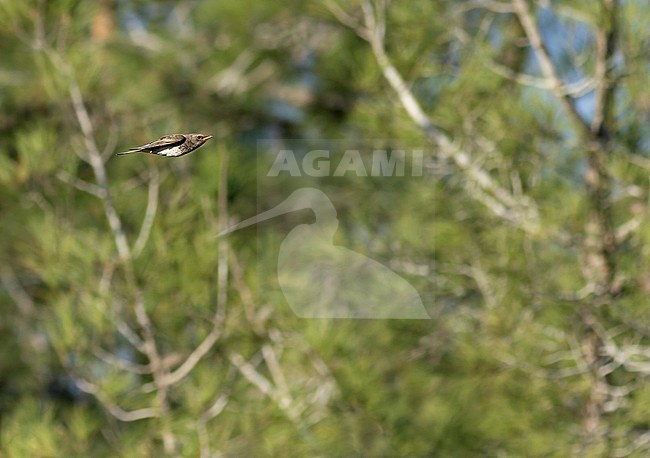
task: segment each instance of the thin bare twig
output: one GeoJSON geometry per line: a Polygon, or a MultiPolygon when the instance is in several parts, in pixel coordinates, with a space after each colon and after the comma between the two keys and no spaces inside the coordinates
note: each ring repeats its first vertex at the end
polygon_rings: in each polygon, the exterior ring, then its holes
{"type": "Polygon", "coordinates": [[[116,147],[119,141],[118,130],[115,124],[111,124],[109,129],[109,133],[107,141],[105,146],[101,154],[103,160],[105,161],[109,159],[115,152],[116,147]]]}
{"type": "Polygon", "coordinates": [[[151,370],[148,365],[144,365],[131,362],[117,357],[111,353],[98,346],[94,348],[93,353],[100,359],[109,364],[113,366],[118,367],[129,372],[137,374],[150,374],[151,370]]]}
{"type": "Polygon", "coordinates": [[[147,205],[141,228],[133,248],[133,256],[136,257],[142,252],[150,236],[157,210],[158,204],[159,186],[160,182],[157,167],[153,166],[150,169],[150,176],[148,190],[148,196],[147,205]]]}
{"type": "MultiPolygon", "coordinates": [[[[228,239],[221,236],[218,240],[218,260],[217,285],[218,289],[217,294],[217,306],[214,319],[215,323],[221,323],[224,318],[227,300],[228,278],[228,239]]],[[[219,227],[216,229],[220,232],[225,229],[228,225],[229,216],[228,211],[228,162],[229,156],[227,148],[221,148],[221,163],[219,180],[218,209],[219,213],[217,222],[219,227]]]]}
{"type": "Polygon", "coordinates": [[[613,98],[614,81],[610,74],[611,70],[612,59],[615,51],[615,44],[617,16],[617,0],[603,0],[604,11],[602,16],[606,22],[602,27],[598,27],[596,33],[596,54],[595,77],[597,84],[595,96],[595,103],[594,116],[591,125],[591,130],[596,134],[602,134],[605,127],[613,98]]]}
{"type": "Polygon", "coordinates": [[[201,415],[200,420],[205,423],[219,415],[224,409],[228,403],[228,395],[223,394],[218,396],[212,406],[208,409],[201,415]]]}
{"type": "Polygon", "coordinates": [[[141,338],[125,323],[120,320],[117,320],[116,327],[119,333],[135,348],[142,353],[145,353],[144,344],[141,338]]]}
{"type": "Polygon", "coordinates": [[[577,111],[574,100],[570,97],[565,84],[560,77],[552,60],[538,28],[534,17],[528,5],[527,0],[512,0],[515,11],[523,28],[534,51],[544,76],[549,82],[550,88],[563,105],[569,116],[574,122],[578,126],[579,130],[589,138],[591,137],[591,130],[589,126],[577,111]]]}
{"type": "Polygon", "coordinates": [[[462,3],[458,8],[458,12],[466,12],[470,11],[474,9],[485,9],[496,13],[500,13],[504,14],[513,12],[513,8],[511,4],[497,1],[493,0],[470,0],[462,3]]]}
{"type": "MultiPolygon", "coordinates": [[[[497,74],[510,80],[522,85],[548,90],[552,90],[552,84],[548,79],[537,77],[523,73],[518,73],[506,66],[493,62],[488,62],[488,67],[497,74]]],[[[563,88],[567,95],[573,98],[581,97],[595,89],[597,85],[595,78],[583,78],[573,83],[565,84],[563,88]]]]}
{"type": "Polygon", "coordinates": [[[36,307],[30,295],[25,290],[19,281],[11,267],[7,265],[2,265],[0,268],[0,280],[4,288],[15,303],[21,315],[25,317],[29,317],[33,316],[36,307]]]}
{"type": "Polygon", "coordinates": [[[240,297],[244,307],[244,313],[254,332],[259,335],[264,335],[265,331],[263,321],[259,319],[255,310],[255,305],[252,292],[245,283],[243,270],[238,260],[237,254],[233,251],[229,258],[229,262],[232,274],[233,283],[240,297]]]}
{"type": "Polygon", "coordinates": [[[129,411],[123,409],[116,404],[107,396],[101,391],[97,385],[80,378],[74,378],[76,386],[86,393],[91,394],[99,400],[102,406],[106,408],[108,412],[120,421],[129,422],[150,418],[156,418],[161,416],[160,409],[146,408],[129,411]]]}
{"type": "Polygon", "coordinates": [[[289,393],[289,389],[285,378],[274,350],[271,345],[266,344],[261,347],[263,357],[279,393],[280,393],[283,399],[287,400],[283,402],[290,404],[289,393]]]}
{"type": "Polygon", "coordinates": [[[73,176],[67,172],[63,170],[59,170],[56,175],[59,180],[65,183],[69,184],[73,186],[79,190],[93,195],[101,199],[104,197],[104,190],[98,186],[94,184],[73,176]]]}
{"type": "Polygon", "coordinates": [[[124,261],[131,259],[131,253],[127,239],[121,222],[108,191],[109,187],[103,160],[94,139],[94,134],[92,125],[80,91],[76,83],[71,79],[69,87],[69,91],[70,95],[78,121],[84,135],[84,139],[86,144],[89,162],[92,168],[99,187],[104,194],[102,200],[106,216],[114,236],[120,258],[124,261]]]}
{"type": "Polygon", "coordinates": [[[271,382],[262,375],[249,363],[239,354],[234,352],[229,355],[229,358],[232,364],[239,369],[243,376],[260,390],[264,394],[270,398],[275,399],[275,391],[271,382]]]}

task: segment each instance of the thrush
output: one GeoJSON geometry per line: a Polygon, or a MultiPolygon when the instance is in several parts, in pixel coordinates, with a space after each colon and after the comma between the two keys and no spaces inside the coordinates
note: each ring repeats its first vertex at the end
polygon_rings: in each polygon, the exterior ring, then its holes
{"type": "Polygon", "coordinates": [[[128,151],[117,153],[118,155],[122,155],[141,152],[159,155],[169,157],[177,157],[182,156],[191,152],[203,145],[203,144],[213,136],[194,133],[189,134],[172,134],[163,136],[157,140],[138,147],[130,148],[128,151]]]}

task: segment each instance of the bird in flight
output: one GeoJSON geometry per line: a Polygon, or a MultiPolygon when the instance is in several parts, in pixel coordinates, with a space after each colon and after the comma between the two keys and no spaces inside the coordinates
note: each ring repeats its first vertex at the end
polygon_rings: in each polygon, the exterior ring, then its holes
{"type": "Polygon", "coordinates": [[[130,148],[128,151],[117,153],[117,155],[122,155],[141,152],[159,155],[169,157],[178,157],[190,153],[201,146],[213,136],[194,133],[188,134],[172,134],[163,136],[159,139],[141,146],[130,148]]]}

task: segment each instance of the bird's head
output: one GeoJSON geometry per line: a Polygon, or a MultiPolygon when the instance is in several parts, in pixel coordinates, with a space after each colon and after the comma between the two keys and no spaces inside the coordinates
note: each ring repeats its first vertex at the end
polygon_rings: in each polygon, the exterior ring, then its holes
{"type": "Polygon", "coordinates": [[[196,133],[198,134],[189,134],[188,137],[189,137],[191,142],[199,146],[203,144],[214,136],[210,135],[208,135],[200,134],[196,133]]]}

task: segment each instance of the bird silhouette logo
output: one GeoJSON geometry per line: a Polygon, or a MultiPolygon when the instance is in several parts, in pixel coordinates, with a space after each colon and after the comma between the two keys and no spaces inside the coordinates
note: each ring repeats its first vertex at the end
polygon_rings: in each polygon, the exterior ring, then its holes
{"type": "Polygon", "coordinates": [[[278,281],[287,303],[298,316],[306,318],[411,319],[429,319],[418,292],[406,279],[376,260],[342,246],[334,244],[333,239],[338,226],[337,211],[325,192],[315,188],[305,187],[296,190],[282,202],[273,208],[241,222],[221,232],[218,236],[224,236],[237,230],[287,213],[309,208],[315,213],[315,223],[301,224],[291,230],[280,245],[277,269],[278,281]]]}

